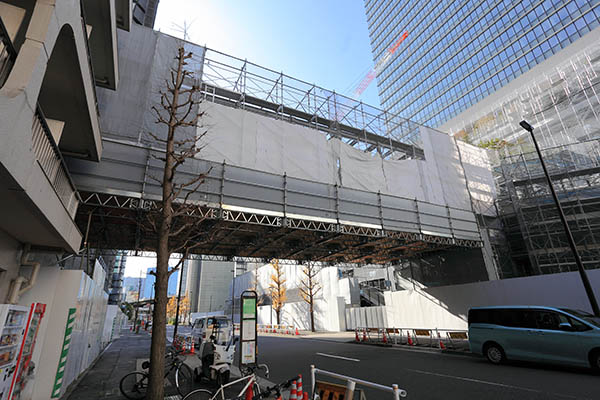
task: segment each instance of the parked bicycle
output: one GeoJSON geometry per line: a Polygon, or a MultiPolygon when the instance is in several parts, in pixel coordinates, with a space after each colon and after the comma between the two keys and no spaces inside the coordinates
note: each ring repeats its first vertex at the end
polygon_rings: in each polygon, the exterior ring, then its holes
{"type": "Polygon", "coordinates": [[[281,398],[282,391],[290,387],[293,381],[297,381],[301,376],[298,376],[275,385],[271,387],[267,387],[265,390],[261,390],[258,384],[256,375],[254,372],[251,374],[243,377],[221,386],[214,394],[208,390],[202,389],[194,390],[182,399],[185,400],[240,400],[245,399],[245,393],[252,384],[253,395],[252,400],[278,399],[281,398]],[[246,381],[245,385],[235,397],[231,398],[225,398],[225,388],[245,381],[246,381]]]}
{"type": "MultiPolygon", "coordinates": [[[[180,357],[182,351],[170,350],[166,355],[167,360],[165,371],[165,382],[175,386],[178,392],[182,397],[191,392],[193,388],[193,375],[189,366],[184,363],[184,359],[180,357]]],[[[125,398],[132,400],[141,400],[146,397],[149,381],[149,373],[141,371],[135,371],[126,375],[121,379],[119,387],[121,392],[125,398]]],[[[149,361],[146,361],[141,365],[144,370],[148,369],[150,365],[149,361]]]]}

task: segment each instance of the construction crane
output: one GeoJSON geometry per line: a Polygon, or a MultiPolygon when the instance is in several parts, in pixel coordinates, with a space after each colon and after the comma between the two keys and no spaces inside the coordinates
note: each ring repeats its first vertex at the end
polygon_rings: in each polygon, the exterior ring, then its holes
{"type": "MultiPolygon", "coordinates": [[[[402,35],[387,51],[384,55],[364,77],[356,86],[352,92],[351,97],[356,101],[369,86],[378,74],[382,72],[385,67],[391,60],[393,55],[409,34],[406,30],[402,35]]],[[[339,122],[343,114],[342,107],[337,110],[335,119],[339,122]]]]}

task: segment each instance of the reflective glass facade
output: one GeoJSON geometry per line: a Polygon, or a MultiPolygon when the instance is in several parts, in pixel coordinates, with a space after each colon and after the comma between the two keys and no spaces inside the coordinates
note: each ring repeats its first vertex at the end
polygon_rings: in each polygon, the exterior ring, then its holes
{"type": "Polygon", "coordinates": [[[535,1],[531,0],[475,1],[408,0],[364,0],[375,64],[382,58],[406,31],[408,35],[377,77],[381,102],[385,109],[401,116],[436,128],[452,118],[600,25],[600,0],[555,0],[535,1]]]}

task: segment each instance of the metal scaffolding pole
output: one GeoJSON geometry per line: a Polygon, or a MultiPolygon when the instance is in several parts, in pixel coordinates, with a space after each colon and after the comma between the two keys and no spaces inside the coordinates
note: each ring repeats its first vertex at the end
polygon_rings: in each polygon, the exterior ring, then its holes
{"type": "Polygon", "coordinates": [[[579,254],[577,250],[576,245],[561,205],[553,185],[549,174],[541,153],[540,149],[533,133],[533,127],[524,120],[519,123],[521,127],[530,133],[534,145],[537,153],[555,203],[569,243],[572,252],[573,252],[580,276],[593,311],[595,316],[600,317],[600,310],[588,277],[579,254]]]}

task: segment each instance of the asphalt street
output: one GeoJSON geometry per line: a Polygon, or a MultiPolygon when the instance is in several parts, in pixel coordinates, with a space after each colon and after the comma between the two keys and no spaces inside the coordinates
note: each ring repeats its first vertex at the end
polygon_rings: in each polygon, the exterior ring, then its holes
{"type": "MultiPolygon", "coordinates": [[[[259,362],[268,364],[271,370],[270,380],[276,382],[282,381],[302,372],[305,387],[309,386],[311,363],[318,368],[390,386],[395,383],[407,391],[409,399],[484,399],[488,400],[505,399],[600,399],[600,377],[587,370],[535,364],[515,363],[499,366],[490,365],[485,359],[468,355],[448,354],[427,352],[420,349],[398,349],[304,338],[292,338],[259,336],[259,362]]],[[[368,400],[392,398],[390,394],[366,390],[368,400]]]]}

